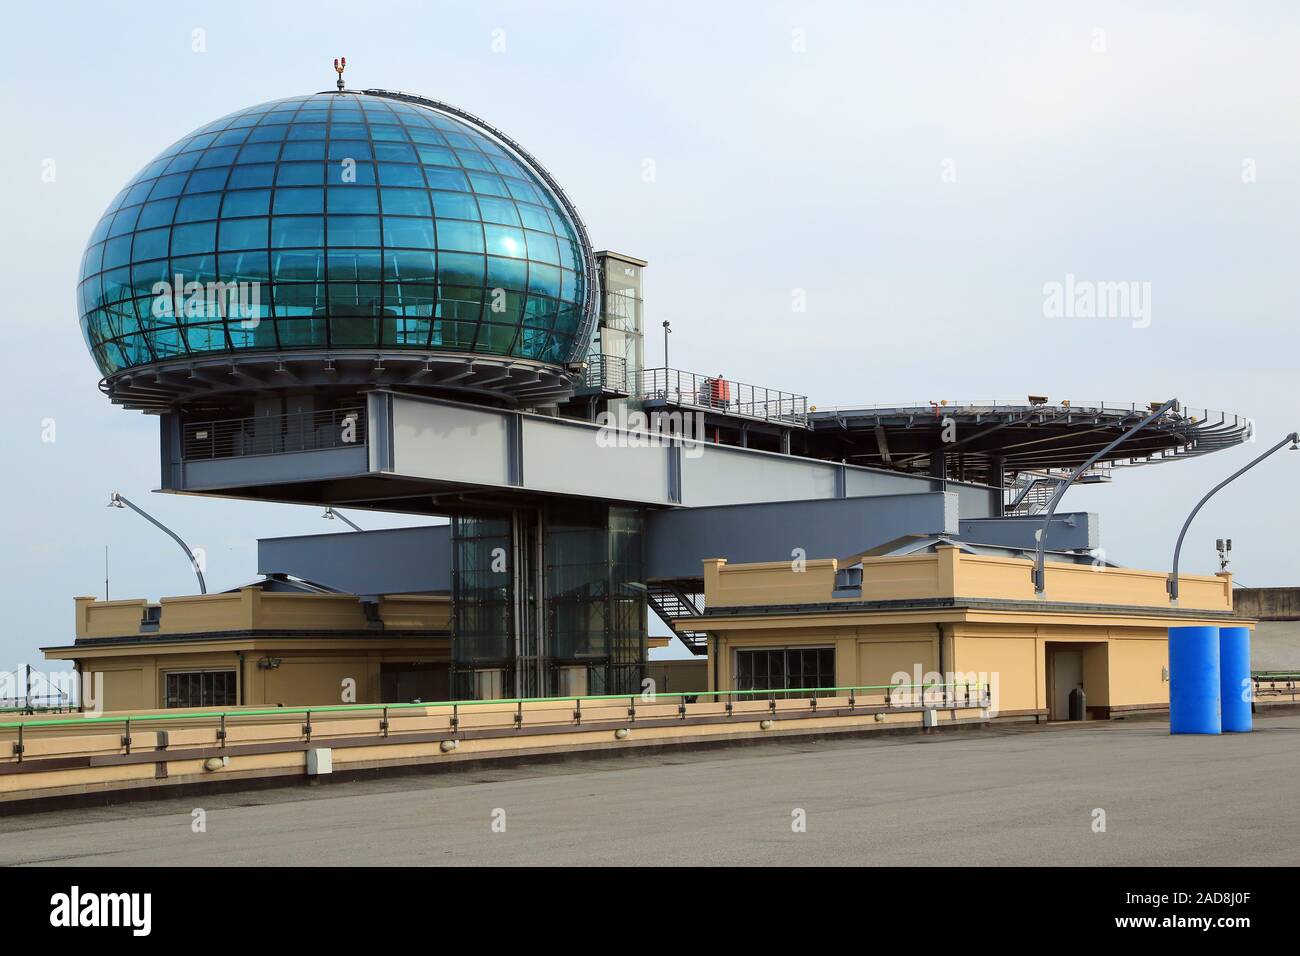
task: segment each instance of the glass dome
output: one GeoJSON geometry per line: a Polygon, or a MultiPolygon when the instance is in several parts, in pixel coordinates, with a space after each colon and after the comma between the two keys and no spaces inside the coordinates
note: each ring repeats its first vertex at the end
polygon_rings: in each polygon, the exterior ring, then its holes
{"type": "Polygon", "coordinates": [[[382,94],[339,92],[284,99],[243,110],[206,125],[159,154],[115,198],[91,235],[81,266],[79,309],[83,333],[103,376],[155,362],[246,351],[332,350],[437,351],[499,356],[563,364],[586,350],[581,337],[592,280],[587,239],[566,201],[527,157],[468,118],[382,94]]]}

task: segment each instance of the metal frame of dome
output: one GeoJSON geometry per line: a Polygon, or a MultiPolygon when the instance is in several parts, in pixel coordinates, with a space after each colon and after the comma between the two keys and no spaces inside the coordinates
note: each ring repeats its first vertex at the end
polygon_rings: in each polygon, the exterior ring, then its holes
{"type": "Polygon", "coordinates": [[[583,316],[575,341],[582,343],[580,354],[584,354],[598,318],[601,289],[599,272],[596,266],[594,250],[585,223],[577,209],[561,186],[545,167],[520,144],[506,134],[475,115],[452,105],[413,94],[376,88],[361,90],[364,95],[372,95],[411,103],[446,113],[476,126],[524,159],[561,201],[579,236],[585,268],[590,278],[583,316]]]}
{"type": "Polygon", "coordinates": [[[339,386],[448,390],[517,405],[545,405],[571,398],[580,380],[582,360],[599,317],[602,288],[593,245],[584,222],[575,205],[549,171],[517,141],[474,114],[442,102],[406,92],[375,89],[321,91],[321,95],[357,93],[405,102],[446,114],[470,124],[522,159],[561,202],[577,233],[587,280],[582,314],[575,339],[575,356],[566,366],[517,357],[435,350],[394,350],[366,348],[224,352],[166,360],[128,368],[101,379],[98,389],[117,405],[156,414],[182,406],[200,405],[253,391],[339,386]]]}

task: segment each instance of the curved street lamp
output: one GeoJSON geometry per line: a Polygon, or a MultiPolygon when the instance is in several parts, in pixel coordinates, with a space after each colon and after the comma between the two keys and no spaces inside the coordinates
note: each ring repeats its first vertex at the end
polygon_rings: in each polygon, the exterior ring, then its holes
{"type": "Polygon", "coordinates": [[[1034,568],[1032,574],[1036,597],[1041,597],[1045,591],[1045,549],[1049,528],[1057,506],[1066,491],[1080,475],[1107,454],[1168,411],[1177,407],[1178,403],[1176,398],[1167,401],[1153,410],[1148,416],[1092,456],[1075,470],[1066,481],[1061,484],[1049,503],[1042,529],[1038,538],[1034,568]]]}
{"type": "Polygon", "coordinates": [[[1181,548],[1186,534],[1193,519],[1210,498],[1221,489],[1289,443],[1293,451],[1300,450],[1300,433],[1292,432],[1265,452],[1211,489],[1197,504],[1185,521],[1178,537],[1173,556],[1171,571],[1167,584],[1167,588],[1172,604],[1177,604],[1179,595],[1178,572],[1181,548]]]}
{"type": "Polygon", "coordinates": [[[199,563],[192,550],[177,534],[117,492],[112,491],[108,508],[128,508],[141,516],[172,538],[184,551],[198,579],[201,594],[207,595],[205,580],[199,563]]]}

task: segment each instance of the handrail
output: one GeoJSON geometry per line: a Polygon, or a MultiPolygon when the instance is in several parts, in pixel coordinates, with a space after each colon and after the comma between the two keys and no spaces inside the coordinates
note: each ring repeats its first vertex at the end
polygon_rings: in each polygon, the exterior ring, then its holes
{"type": "Polygon", "coordinates": [[[718,413],[767,421],[790,423],[808,427],[810,408],[807,396],[736,381],[723,376],[702,374],[674,368],[653,367],[640,370],[637,385],[638,396],[643,400],[661,400],[673,405],[704,409],[718,413]]]}
{"type": "Polygon", "coordinates": [[[184,460],[212,460],[299,451],[310,451],[340,447],[364,446],[366,442],[366,416],[359,406],[316,411],[193,422],[183,425],[181,454],[184,460]]]}
{"type": "Polygon", "coordinates": [[[630,386],[626,358],[611,353],[594,353],[588,357],[588,364],[583,376],[583,384],[588,387],[592,387],[617,393],[628,393],[630,386]]]}
{"type": "MultiPolygon", "coordinates": [[[[195,713],[159,713],[0,722],[0,730],[10,729],[64,726],[79,726],[140,721],[229,719],[242,717],[279,716],[332,713],[363,713],[388,709],[399,709],[523,704],[627,700],[643,698],[642,692],[606,695],[491,699],[408,703],[347,704],[265,708],[195,713]]],[[[809,694],[825,696],[834,693],[878,690],[889,692],[915,688],[926,690],[951,687],[974,687],[978,690],[986,689],[987,684],[964,682],[921,683],[804,688],[797,687],[744,690],[691,691],[653,694],[653,700],[708,696],[770,696],[778,694],[809,694]]]]}

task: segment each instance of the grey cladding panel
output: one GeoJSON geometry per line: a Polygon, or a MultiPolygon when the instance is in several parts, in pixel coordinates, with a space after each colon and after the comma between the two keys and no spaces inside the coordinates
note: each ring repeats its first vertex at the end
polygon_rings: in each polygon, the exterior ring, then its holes
{"type": "Polygon", "coordinates": [[[451,555],[448,525],[262,539],[258,543],[258,572],[264,574],[283,573],[348,593],[363,595],[438,592],[450,592],[451,555]]]}
{"type": "Polygon", "coordinates": [[[809,558],[848,557],[911,534],[955,534],[956,513],[951,494],[933,493],[728,506],[651,513],[647,522],[647,575],[651,580],[698,578],[702,575],[701,562],[707,558],[725,558],[732,563],[790,560],[793,549],[800,547],[809,558]]]}
{"type": "MultiPolygon", "coordinates": [[[[1036,547],[1036,536],[1043,526],[1043,517],[1008,517],[969,521],[964,514],[960,524],[960,539],[976,544],[985,544],[1013,548],[1032,549],[1036,547]]],[[[1099,547],[1098,515],[1092,513],[1068,513],[1054,515],[1046,545],[1048,550],[1058,551],[1089,550],[1099,547]]]]}
{"type": "Polygon", "coordinates": [[[673,449],[666,444],[647,446],[621,440],[626,434],[589,425],[525,418],[523,422],[523,478],[525,487],[543,491],[657,504],[669,501],[668,458],[673,449]]]}
{"type": "Polygon", "coordinates": [[[497,411],[423,402],[394,396],[392,405],[394,470],[399,474],[445,481],[458,481],[487,485],[508,485],[508,432],[506,416],[497,411]]]}
{"type": "MultiPolygon", "coordinates": [[[[365,474],[368,470],[367,451],[365,447],[326,449],[234,458],[186,461],[172,469],[181,471],[182,481],[177,490],[190,491],[208,489],[222,489],[241,486],[325,480],[365,474]]],[[[176,487],[165,483],[163,487],[176,487]]]]}
{"type": "Polygon", "coordinates": [[[744,503],[834,498],[836,494],[835,464],[723,446],[705,444],[682,449],[682,503],[689,507],[744,503]]]}

